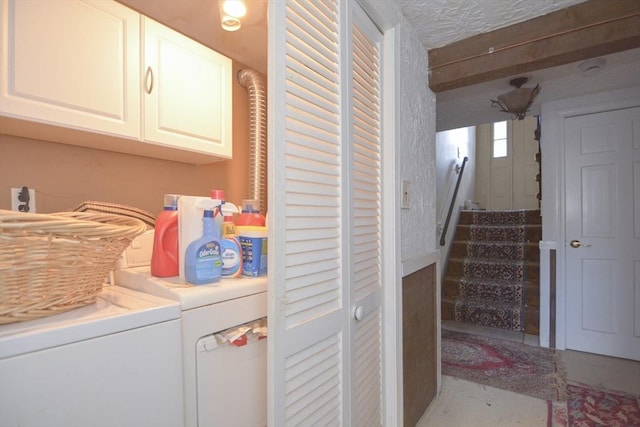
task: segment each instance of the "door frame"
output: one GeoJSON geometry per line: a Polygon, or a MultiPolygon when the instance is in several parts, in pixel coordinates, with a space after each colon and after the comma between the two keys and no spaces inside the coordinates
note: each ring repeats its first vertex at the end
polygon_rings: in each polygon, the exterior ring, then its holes
{"type": "Polygon", "coordinates": [[[542,217],[542,237],[541,248],[556,249],[556,266],[555,313],[550,313],[551,301],[543,298],[550,294],[544,291],[545,283],[549,277],[549,271],[541,271],[541,298],[540,343],[544,346],[549,346],[549,325],[554,323],[543,317],[543,313],[548,313],[552,318],[555,314],[555,348],[562,350],[566,349],[566,260],[565,211],[565,177],[564,173],[565,155],[565,119],[577,116],[640,106],[640,86],[592,94],[541,104],[542,128],[541,139],[542,189],[541,211],[542,217]]]}

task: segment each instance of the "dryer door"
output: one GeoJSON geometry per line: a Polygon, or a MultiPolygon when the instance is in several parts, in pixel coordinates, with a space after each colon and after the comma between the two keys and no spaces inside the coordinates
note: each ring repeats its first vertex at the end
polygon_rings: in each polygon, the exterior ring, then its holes
{"type": "Polygon", "coordinates": [[[247,334],[246,344],[242,337],[238,346],[228,342],[220,345],[215,333],[201,338],[197,344],[197,402],[199,426],[267,426],[267,420],[267,343],[266,339],[258,339],[254,334],[247,334]]]}

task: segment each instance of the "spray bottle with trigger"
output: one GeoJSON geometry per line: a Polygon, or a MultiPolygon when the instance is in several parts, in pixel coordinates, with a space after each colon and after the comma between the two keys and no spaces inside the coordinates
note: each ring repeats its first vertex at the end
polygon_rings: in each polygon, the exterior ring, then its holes
{"type": "Polygon", "coordinates": [[[242,246],[237,238],[238,234],[233,219],[233,214],[238,213],[238,209],[233,203],[225,202],[220,208],[223,217],[222,238],[221,244],[222,246],[221,252],[222,262],[222,277],[234,278],[241,277],[243,270],[243,259],[242,246]]]}
{"type": "Polygon", "coordinates": [[[220,199],[210,198],[212,199],[204,199],[195,206],[203,210],[203,229],[202,236],[188,244],[185,254],[185,277],[187,282],[194,285],[200,285],[213,283],[219,281],[222,273],[221,242],[220,229],[215,222],[214,217],[215,210],[220,208],[223,203],[220,199]]]}

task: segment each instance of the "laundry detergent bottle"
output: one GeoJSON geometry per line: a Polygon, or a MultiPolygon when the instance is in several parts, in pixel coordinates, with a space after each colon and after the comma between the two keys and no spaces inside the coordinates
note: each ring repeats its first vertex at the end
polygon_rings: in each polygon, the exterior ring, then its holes
{"type": "Polygon", "coordinates": [[[213,283],[219,281],[222,271],[221,244],[220,231],[214,220],[214,210],[204,210],[203,219],[203,236],[190,243],[187,247],[185,255],[185,277],[188,283],[195,285],[199,285],[213,283]]]}
{"type": "Polygon", "coordinates": [[[258,201],[251,199],[242,199],[242,209],[240,214],[236,222],[236,225],[241,226],[265,226],[265,218],[260,212],[258,208],[258,201]]]}
{"type": "Polygon", "coordinates": [[[157,277],[171,277],[179,275],[178,230],[178,213],[177,208],[179,195],[174,194],[165,194],[164,199],[164,209],[158,215],[155,222],[154,239],[151,258],[150,269],[151,275],[157,277]]]}

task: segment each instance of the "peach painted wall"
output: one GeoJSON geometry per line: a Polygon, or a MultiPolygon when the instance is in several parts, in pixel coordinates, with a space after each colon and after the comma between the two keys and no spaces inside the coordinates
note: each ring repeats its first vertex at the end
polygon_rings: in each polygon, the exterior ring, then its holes
{"type": "MultiPolygon", "coordinates": [[[[0,133],[0,209],[10,209],[10,188],[26,186],[36,189],[36,208],[38,212],[45,213],[68,210],[88,200],[125,204],[146,210],[155,215],[162,209],[164,193],[172,193],[207,196],[212,188],[224,189],[228,200],[240,205],[241,199],[249,197],[248,167],[249,163],[249,111],[247,90],[234,79],[233,90],[233,159],[206,165],[193,165],[56,143],[21,138],[0,133]]],[[[243,65],[233,61],[233,76],[243,65]]]]}

